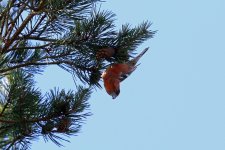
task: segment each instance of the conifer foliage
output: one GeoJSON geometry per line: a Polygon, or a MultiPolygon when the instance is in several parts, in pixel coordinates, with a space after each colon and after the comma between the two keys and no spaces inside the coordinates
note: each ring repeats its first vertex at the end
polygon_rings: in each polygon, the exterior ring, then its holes
{"type": "Polygon", "coordinates": [[[51,141],[60,146],[62,140],[68,141],[64,136],[69,136],[76,135],[80,130],[82,124],[86,117],[90,116],[88,99],[89,99],[93,88],[100,88],[101,73],[109,64],[127,61],[138,46],[146,40],[153,37],[155,31],[150,30],[151,23],[147,21],[140,24],[133,28],[128,24],[123,25],[118,31],[114,23],[116,15],[112,12],[107,10],[102,10],[98,7],[101,1],[97,0],[1,0],[0,3],[0,148],[9,150],[20,149],[29,149],[33,140],[42,137],[47,141],[51,141]],[[81,86],[76,83],[77,91],[66,91],[63,89],[54,88],[46,93],[41,93],[41,90],[35,85],[34,76],[45,71],[45,68],[51,65],[56,65],[68,72],[75,78],[81,81],[81,86]]]}

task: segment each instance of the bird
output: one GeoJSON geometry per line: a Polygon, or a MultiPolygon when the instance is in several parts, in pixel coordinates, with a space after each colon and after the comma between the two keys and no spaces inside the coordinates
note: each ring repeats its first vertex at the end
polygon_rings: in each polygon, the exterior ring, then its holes
{"type": "Polygon", "coordinates": [[[138,65],[141,65],[136,63],[140,60],[140,59],[147,51],[150,48],[148,47],[147,47],[138,55],[132,59],[124,63],[115,63],[111,65],[103,72],[101,76],[103,80],[105,89],[108,94],[112,96],[112,99],[115,99],[120,93],[120,82],[121,82],[127,78],[133,72],[134,72],[138,65]]]}

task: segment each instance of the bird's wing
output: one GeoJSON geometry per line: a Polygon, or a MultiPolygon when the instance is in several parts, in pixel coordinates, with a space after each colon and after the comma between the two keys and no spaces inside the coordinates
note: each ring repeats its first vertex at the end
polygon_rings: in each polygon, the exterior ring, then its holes
{"type": "Polygon", "coordinates": [[[133,71],[138,67],[136,65],[130,72],[126,73],[121,73],[120,78],[120,82],[121,82],[127,78],[127,77],[131,75],[133,71]]]}

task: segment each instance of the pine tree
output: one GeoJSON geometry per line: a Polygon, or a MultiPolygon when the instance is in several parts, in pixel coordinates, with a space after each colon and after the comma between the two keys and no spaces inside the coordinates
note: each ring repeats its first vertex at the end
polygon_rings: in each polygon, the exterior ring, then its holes
{"type": "Polygon", "coordinates": [[[139,45],[146,40],[153,37],[155,31],[150,30],[151,23],[147,21],[142,23],[138,26],[132,27],[128,24],[123,25],[121,29],[117,31],[114,23],[115,19],[115,14],[110,11],[101,10],[98,6],[101,1],[97,0],[6,0],[0,2],[0,103],[0,149],[29,149],[30,145],[35,138],[43,137],[47,141],[52,141],[59,146],[61,146],[61,140],[66,140],[65,136],[76,135],[79,131],[83,122],[87,116],[90,116],[88,99],[90,98],[93,88],[101,88],[100,81],[102,71],[110,64],[127,61],[139,45]],[[40,89],[35,85],[34,76],[43,72],[46,67],[51,65],[56,65],[68,72],[75,78],[79,80],[81,85],[76,84],[77,91],[66,91],[63,89],[54,88],[47,93],[41,93],[40,89]],[[104,49],[112,49],[114,53],[104,54],[104,49]]]}

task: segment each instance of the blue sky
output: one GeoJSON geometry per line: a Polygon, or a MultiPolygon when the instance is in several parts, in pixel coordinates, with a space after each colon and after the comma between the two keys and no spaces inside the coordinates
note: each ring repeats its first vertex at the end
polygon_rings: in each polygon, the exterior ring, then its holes
{"type": "MultiPolygon", "coordinates": [[[[64,143],[65,147],[58,147],[52,143],[45,143],[41,140],[33,143],[32,150],[48,149],[61,150],[127,150],[135,150],[139,149],[144,150],[209,150],[225,150],[225,49],[225,0],[188,0],[184,1],[176,0],[165,1],[159,0],[141,0],[137,1],[123,0],[108,1],[102,4],[102,9],[112,10],[118,16],[116,21],[118,28],[125,23],[129,23],[133,25],[137,25],[145,20],[149,20],[153,22],[152,29],[158,31],[155,37],[147,41],[138,48],[137,53],[146,47],[150,47],[150,49],[141,60],[141,64],[137,70],[127,79],[121,84],[121,94],[114,100],[106,93],[104,89],[97,89],[93,94],[90,100],[92,116],[88,118],[79,135],[70,138],[71,143],[64,143]]],[[[59,87],[69,89],[74,89],[75,87],[70,75],[54,67],[47,69],[44,75],[37,77],[39,86],[45,91],[54,87],[59,87]]]]}

